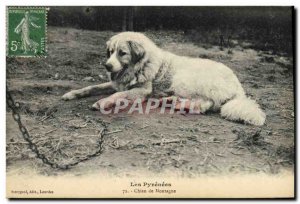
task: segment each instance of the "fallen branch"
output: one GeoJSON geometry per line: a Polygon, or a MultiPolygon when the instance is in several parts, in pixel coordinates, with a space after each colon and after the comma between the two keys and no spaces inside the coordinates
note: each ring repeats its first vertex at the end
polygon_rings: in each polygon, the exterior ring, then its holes
{"type": "Polygon", "coordinates": [[[174,143],[184,143],[187,141],[179,139],[175,139],[173,140],[163,140],[159,142],[155,142],[151,144],[153,145],[160,145],[174,143]]]}
{"type": "Polygon", "coordinates": [[[204,160],[198,165],[203,166],[205,165],[207,160],[209,156],[208,152],[205,156],[204,160]]]}
{"type": "Polygon", "coordinates": [[[114,130],[116,131],[107,132],[106,135],[112,134],[124,131],[122,130],[114,130]]]}
{"type": "Polygon", "coordinates": [[[59,128],[54,128],[56,129],[53,129],[43,134],[45,135],[49,134],[57,130],[59,128]]]}
{"type": "Polygon", "coordinates": [[[201,143],[221,143],[221,141],[198,141],[201,143]]]}
{"type": "Polygon", "coordinates": [[[240,153],[237,153],[230,151],[231,154],[239,156],[241,155],[245,155],[244,154],[240,153]]]}
{"type": "Polygon", "coordinates": [[[224,157],[226,157],[224,155],[220,154],[215,154],[215,156],[224,157]]]}
{"type": "Polygon", "coordinates": [[[139,129],[139,130],[144,129],[150,126],[151,125],[146,125],[140,128],[139,129]]]}
{"type": "Polygon", "coordinates": [[[62,137],[60,137],[55,150],[56,152],[58,150],[60,145],[62,141],[62,137]]]}
{"type": "Polygon", "coordinates": [[[45,117],[45,116],[39,121],[42,122],[44,121],[53,115],[51,114],[49,115],[45,117]]]}
{"type": "Polygon", "coordinates": [[[76,137],[80,138],[85,137],[99,137],[99,135],[76,135],[78,136],[73,136],[76,137]]]}

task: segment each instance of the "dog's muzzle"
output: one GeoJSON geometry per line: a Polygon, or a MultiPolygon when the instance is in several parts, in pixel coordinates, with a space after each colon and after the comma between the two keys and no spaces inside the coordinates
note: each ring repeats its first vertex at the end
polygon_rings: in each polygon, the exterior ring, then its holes
{"type": "Polygon", "coordinates": [[[122,77],[125,73],[128,67],[128,66],[125,65],[120,71],[116,72],[111,72],[111,80],[116,80],[122,77]]]}
{"type": "Polygon", "coordinates": [[[105,67],[108,72],[112,72],[113,66],[111,64],[107,63],[106,65],[105,63],[105,67]]]}

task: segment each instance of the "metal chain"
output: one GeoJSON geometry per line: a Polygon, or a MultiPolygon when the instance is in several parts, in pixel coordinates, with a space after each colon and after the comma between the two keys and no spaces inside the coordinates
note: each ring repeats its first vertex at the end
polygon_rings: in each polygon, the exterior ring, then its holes
{"type": "Polygon", "coordinates": [[[32,140],[32,138],[29,133],[25,126],[22,124],[21,119],[19,112],[19,103],[15,103],[10,92],[8,88],[8,86],[6,86],[6,98],[8,107],[12,110],[12,114],[13,118],[18,124],[20,130],[25,141],[27,141],[29,146],[29,149],[36,154],[37,158],[38,158],[45,164],[57,169],[68,169],[71,167],[75,166],[80,163],[88,160],[101,154],[102,150],[103,150],[103,146],[102,146],[104,141],[103,138],[105,135],[107,131],[107,124],[103,121],[101,119],[101,124],[103,127],[99,134],[99,140],[97,145],[97,149],[94,153],[86,155],[85,157],[77,160],[68,164],[59,164],[49,159],[43,154],[39,151],[38,147],[32,140]]]}

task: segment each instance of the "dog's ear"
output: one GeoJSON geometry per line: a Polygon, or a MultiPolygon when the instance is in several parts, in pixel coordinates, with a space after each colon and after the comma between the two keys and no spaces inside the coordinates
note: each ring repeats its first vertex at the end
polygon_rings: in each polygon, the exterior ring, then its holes
{"type": "Polygon", "coordinates": [[[106,50],[106,57],[109,58],[110,58],[110,52],[108,48],[106,50]]]}
{"type": "Polygon", "coordinates": [[[111,43],[111,40],[109,40],[106,42],[106,46],[108,49],[111,43]]]}
{"type": "Polygon", "coordinates": [[[111,57],[110,56],[110,52],[109,49],[111,41],[110,40],[106,42],[106,53],[107,51],[106,55],[107,53],[107,58],[111,57]]]}
{"type": "Polygon", "coordinates": [[[138,43],[134,41],[128,41],[129,46],[131,51],[132,57],[132,61],[135,63],[142,59],[143,58],[145,54],[145,50],[142,45],[141,45],[138,43]]]}

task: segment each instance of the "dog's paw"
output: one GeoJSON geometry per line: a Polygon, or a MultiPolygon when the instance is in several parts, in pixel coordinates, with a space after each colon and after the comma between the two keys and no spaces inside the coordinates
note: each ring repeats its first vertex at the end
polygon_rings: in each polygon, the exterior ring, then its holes
{"type": "Polygon", "coordinates": [[[98,102],[97,102],[93,104],[90,109],[96,111],[96,110],[100,110],[100,104],[99,106],[98,102]]]}
{"type": "Polygon", "coordinates": [[[115,103],[112,99],[108,97],[109,98],[105,98],[98,101],[92,105],[91,109],[94,110],[108,110],[112,108],[114,108],[112,107],[116,104],[115,103]]]}
{"type": "Polygon", "coordinates": [[[72,91],[71,91],[67,93],[62,96],[62,99],[67,101],[68,100],[72,100],[77,98],[75,93],[72,91]]]}

